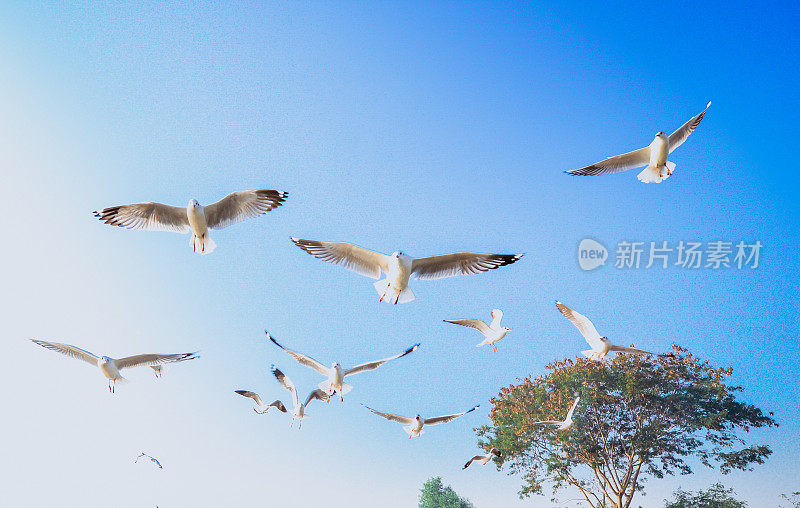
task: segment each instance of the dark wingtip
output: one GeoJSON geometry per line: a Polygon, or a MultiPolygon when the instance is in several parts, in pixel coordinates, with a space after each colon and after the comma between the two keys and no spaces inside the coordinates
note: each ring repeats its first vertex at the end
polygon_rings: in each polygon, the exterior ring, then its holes
{"type": "Polygon", "coordinates": [[[269,340],[275,344],[277,346],[283,349],[285,349],[282,345],[278,343],[276,339],[266,330],[265,331],[265,332],[269,340]]]}

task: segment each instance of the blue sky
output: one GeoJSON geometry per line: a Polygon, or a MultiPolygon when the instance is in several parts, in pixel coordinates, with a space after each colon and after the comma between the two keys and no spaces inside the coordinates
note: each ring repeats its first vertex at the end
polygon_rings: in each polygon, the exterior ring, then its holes
{"type": "Polygon", "coordinates": [[[558,298],[593,319],[601,332],[648,349],[666,350],[674,340],[719,365],[731,365],[747,400],[776,415],[780,428],[750,433],[749,440],[773,446],[773,457],[753,472],[724,476],[698,466],[695,476],[650,481],[639,504],[654,508],[679,485],[692,490],[721,480],[754,505],[776,504],[779,494],[797,490],[798,420],[798,208],[794,158],[800,10],[794,2],[759,10],[744,2],[649,4],[553,2],[503,5],[314,3],[304,7],[272,3],[194,6],[139,3],[115,6],[10,3],[0,5],[0,147],[4,334],[7,353],[0,374],[4,403],[4,496],[14,506],[251,506],[269,499],[285,505],[413,506],[422,481],[436,474],[479,507],[550,506],[549,496],[517,501],[518,479],[488,468],[459,469],[476,450],[473,428],[488,422],[489,398],[517,378],[539,374],[549,361],[576,355],[586,344],[552,304],[558,298]],[[388,253],[400,249],[416,257],[464,250],[528,254],[519,263],[487,274],[414,284],[415,303],[398,306],[379,305],[370,280],[314,260],[289,243],[289,236],[351,242],[388,253]],[[219,249],[207,257],[193,255],[183,235],[126,231],[101,225],[90,212],[103,206],[152,200],[183,206],[191,197],[208,204],[237,189],[274,188],[291,192],[285,207],[213,234],[219,249]],[[286,396],[267,371],[276,362],[305,392],[320,380],[264,340],[265,327],[282,342],[326,362],[355,363],[392,354],[420,341],[418,352],[357,379],[344,404],[318,405],[300,433],[280,415],[257,416],[233,389],[250,388],[269,398],[286,396]],[[619,241],[761,241],[764,245],[758,270],[579,270],[574,248],[586,236],[612,247],[619,241]],[[672,158],[677,172],[662,185],[640,185],[633,172],[601,178],[573,178],[561,172],[647,144],[658,129],[671,132],[710,101],[714,102],[699,128],[672,158]],[[201,350],[203,359],[171,368],[159,382],[144,368],[111,397],[97,371],[31,345],[29,337],[68,342],[108,356],[201,350]],[[481,404],[480,410],[411,442],[398,426],[368,413],[358,402],[397,413],[443,414],[481,404]],[[512,331],[494,355],[469,331],[441,323],[442,318],[486,317],[493,307],[502,307],[512,331]],[[162,459],[163,472],[132,462],[141,449],[162,459]]]}

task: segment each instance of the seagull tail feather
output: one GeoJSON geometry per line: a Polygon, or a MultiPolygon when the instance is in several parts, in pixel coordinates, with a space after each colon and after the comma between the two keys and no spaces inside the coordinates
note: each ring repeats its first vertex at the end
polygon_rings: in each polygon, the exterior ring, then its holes
{"type": "Polygon", "coordinates": [[[190,242],[193,248],[194,252],[203,255],[208,254],[214,251],[216,247],[216,243],[211,239],[207,231],[202,237],[197,237],[196,235],[192,235],[190,242]]]}
{"type": "Polygon", "coordinates": [[[412,301],[416,298],[408,286],[399,293],[392,287],[387,279],[377,281],[373,284],[378,294],[382,296],[382,301],[390,303],[407,303],[412,301]]]}
{"type": "Polygon", "coordinates": [[[405,432],[410,436],[414,435],[413,434],[413,426],[409,425],[410,426],[406,426],[402,427],[405,432]]]}
{"type": "Polygon", "coordinates": [[[644,183],[660,183],[668,178],[676,166],[672,161],[666,161],[666,169],[649,165],[638,174],[637,178],[644,183]]]}

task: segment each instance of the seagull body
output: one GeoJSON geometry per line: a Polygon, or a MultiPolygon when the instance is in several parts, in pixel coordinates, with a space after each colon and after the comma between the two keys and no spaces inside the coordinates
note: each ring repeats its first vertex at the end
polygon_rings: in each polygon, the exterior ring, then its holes
{"type": "Polygon", "coordinates": [[[502,310],[498,309],[494,309],[491,314],[493,319],[491,324],[487,325],[484,321],[476,319],[469,319],[445,320],[445,322],[473,328],[479,331],[486,339],[475,346],[478,347],[489,344],[492,345],[493,352],[498,352],[495,343],[504,338],[511,329],[507,327],[499,326],[503,316],[502,310]]]}
{"type": "Polygon", "coordinates": [[[574,412],[577,405],[581,397],[576,397],[566,416],[566,418],[562,421],[551,420],[534,422],[532,425],[552,425],[556,426],[556,429],[560,431],[566,431],[570,429],[574,424],[573,417],[574,412]]]}
{"type": "Polygon", "coordinates": [[[272,407],[286,414],[287,410],[282,401],[276,400],[269,404],[265,404],[259,395],[255,392],[243,390],[235,390],[235,393],[250,398],[255,401],[259,408],[253,408],[254,411],[259,414],[264,414],[272,407]]]}
{"type": "Polygon", "coordinates": [[[285,374],[272,364],[271,369],[274,376],[283,387],[291,393],[293,402],[292,419],[289,427],[293,426],[294,420],[299,420],[299,424],[298,428],[301,428],[303,419],[309,416],[306,412],[307,405],[313,400],[327,400],[327,395],[322,390],[316,389],[310,392],[303,403],[300,403],[295,385],[285,374]]]}
{"type": "Polygon", "coordinates": [[[341,401],[343,401],[343,395],[348,393],[352,388],[352,386],[344,382],[345,377],[364,372],[374,370],[385,363],[402,357],[416,350],[420,344],[418,343],[398,354],[380,360],[363,363],[348,369],[344,369],[338,362],[334,362],[331,367],[327,367],[310,357],[287,349],[276,341],[267,331],[266,334],[268,339],[295,359],[298,363],[314,370],[326,377],[327,379],[318,385],[321,390],[327,394],[328,401],[334,392],[339,393],[341,401]]]}
{"type": "Polygon", "coordinates": [[[155,458],[143,452],[136,458],[135,463],[137,463],[140,457],[145,457],[148,459],[157,466],[158,466],[159,469],[163,469],[163,467],[159,461],[155,458]]]}
{"type": "Polygon", "coordinates": [[[178,207],[152,202],[110,207],[94,212],[95,216],[105,223],[129,229],[142,229],[156,231],[171,231],[181,233],[193,233],[190,242],[195,252],[207,254],[213,251],[216,245],[208,234],[208,229],[220,229],[237,222],[266,213],[281,205],[287,196],[287,192],[272,190],[236,191],[217,202],[204,207],[195,199],[190,200],[186,208],[178,207]]]}
{"type": "Polygon", "coordinates": [[[663,132],[658,132],[649,146],[624,154],[611,157],[586,167],[565,172],[572,175],[589,176],[617,173],[643,166],[648,166],[637,176],[642,183],[660,183],[671,175],[675,168],[675,164],[667,159],[669,154],[685,142],[688,137],[698,126],[711,103],[710,101],[703,111],[689,120],[685,124],[668,136],[663,132]]]}
{"type": "Polygon", "coordinates": [[[501,452],[496,448],[492,448],[484,455],[477,455],[472,458],[464,465],[462,469],[466,469],[474,462],[478,462],[485,466],[494,456],[501,457],[501,452]]]}
{"type": "Polygon", "coordinates": [[[447,423],[463,415],[473,411],[480,406],[477,405],[466,411],[459,413],[423,419],[419,414],[412,418],[384,412],[377,411],[367,406],[363,406],[375,414],[380,416],[388,420],[404,424],[403,430],[409,435],[409,440],[413,437],[420,437],[424,433],[423,428],[426,425],[434,425],[443,423],[447,423]]]}
{"type": "Polygon", "coordinates": [[[387,276],[373,285],[380,296],[379,300],[396,304],[414,301],[414,296],[409,287],[409,280],[412,275],[419,279],[435,279],[483,272],[516,262],[523,255],[485,254],[466,252],[415,259],[399,251],[388,256],[353,244],[338,242],[324,242],[300,239],[292,237],[291,240],[299,247],[316,258],[336,264],[373,279],[380,279],[382,271],[387,276]]]}
{"type": "Polygon", "coordinates": [[[73,358],[82,360],[99,368],[102,373],[109,381],[108,387],[110,392],[114,393],[116,381],[125,380],[120,371],[126,368],[148,365],[158,365],[168,363],[173,363],[197,358],[196,353],[162,354],[143,354],[116,359],[106,356],[98,356],[75,346],[59,343],[32,339],[33,342],[41,346],[73,358]]]}
{"type": "Polygon", "coordinates": [[[600,335],[589,319],[558,301],[556,301],[557,308],[569,321],[573,323],[589,344],[592,349],[580,352],[591,360],[602,360],[609,352],[639,354],[654,354],[648,351],[631,347],[616,346],[611,343],[608,338],[600,335]]]}

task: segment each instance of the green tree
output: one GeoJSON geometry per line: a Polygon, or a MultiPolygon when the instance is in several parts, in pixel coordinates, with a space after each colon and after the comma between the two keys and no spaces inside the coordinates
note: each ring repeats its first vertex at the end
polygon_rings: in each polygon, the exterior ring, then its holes
{"type": "Polygon", "coordinates": [[[718,465],[723,474],[735,469],[749,469],[753,463],[762,463],[772,452],[766,445],[746,446],[740,434],[753,428],[777,426],[776,422],[757,408],[735,399],[742,388],[725,384],[733,369],[713,368],[678,346],[673,344],[673,351],[665,356],[619,355],[603,362],[566,359],[546,366],[550,373],[502,389],[492,401],[491,424],[477,429],[480,447],[498,447],[503,452],[498,461],[509,465],[511,472],[522,476],[523,482],[520,497],[542,493],[544,482],[551,482],[553,494],[568,486],[578,489],[589,506],[627,508],[647,477],[661,478],[668,474],[689,474],[693,471],[686,461],[693,456],[706,466],[718,465]],[[576,395],[582,398],[575,412],[575,424],[570,431],[558,432],[551,426],[532,426],[535,421],[562,418],[576,395]]]}
{"type": "Polygon", "coordinates": [[[434,477],[426,481],[422,488],[419,500],[419,508],[474,508],[474,506],[469,500],[460,498],[450,486],[444,487],[441,477],[434,477]]]}
{"type": "Polygon", "coordinates": [[[747,504],[746,502],[735,499],[733,489],[727,489],[720,483],[716,483],[705,491],[700,491],[695,494],[678,489],[674,494],[675,499],[672,501],[667,501],[664,508],[746,508],[747,504]]]}

